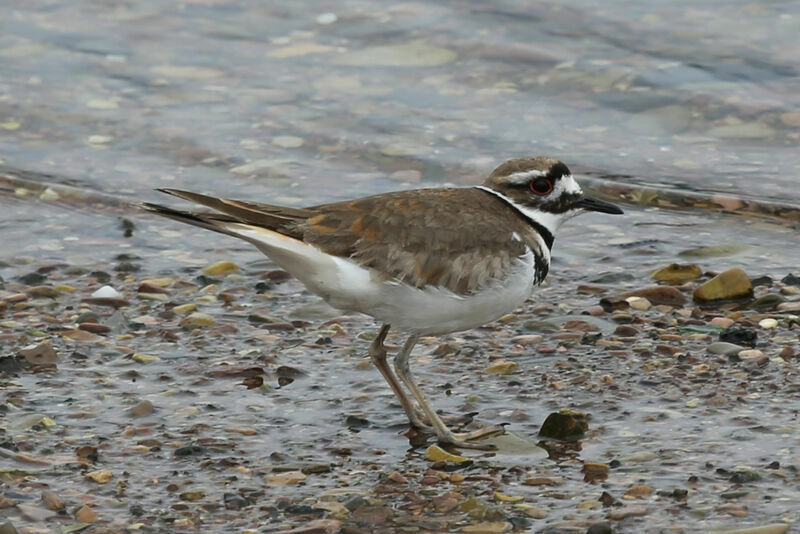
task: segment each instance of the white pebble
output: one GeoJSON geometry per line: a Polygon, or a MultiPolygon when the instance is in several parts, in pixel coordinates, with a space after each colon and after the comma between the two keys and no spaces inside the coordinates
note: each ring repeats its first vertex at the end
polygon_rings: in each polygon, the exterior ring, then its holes
{"type": "Polygon", "coordinates": [[[100,288],[94,292],[91,296],[93,298],[120,298],[123,296],[117,290],[110,286],[106,285],[100,288]]]}
{"type": "Polygon", "coordinates": [[[738,353],[738,356],[742,359],[748,359],[761,358],[763,355],[762,351],[755,349],[747,349],[738,353]]]}
{"type": "Polygon", "coordinates": [[[758,323],[760,327],[764,328],[765,329],[770,329],[775,327],[778,325],[778,321],[776,319],[772,318],[767,318],[762,320],[758,323]]]}
{"type": "Polygon", "coordinates": [[[651,303],[647,298],[633,296],[626,299],[631,308],[641,311],[646,311],[651,307],[651,303]]]}

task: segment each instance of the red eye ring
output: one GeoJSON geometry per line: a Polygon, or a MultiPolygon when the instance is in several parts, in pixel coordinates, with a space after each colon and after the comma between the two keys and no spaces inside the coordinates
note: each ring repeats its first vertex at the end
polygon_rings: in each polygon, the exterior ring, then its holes
{"type": "Polygon", "coordinates": [[[542,196],[551,193],[553,190],[553,183],[550,179],[544,178],[537,178],[530,181],[529,184],[529,188],[532,193],[542,196]]]}

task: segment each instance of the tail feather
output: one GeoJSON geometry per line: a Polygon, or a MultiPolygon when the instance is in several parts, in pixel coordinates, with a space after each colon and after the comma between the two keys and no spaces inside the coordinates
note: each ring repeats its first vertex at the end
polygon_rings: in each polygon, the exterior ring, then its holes
{"type": "Polygon", "coordinates": [[[148,211],[174,220],[228,235],[241,238],[242,236],[226,226],[239,221],[229,216],[220,214],[190,212],[178,210],[157,204],[151,203],[143,203],[138,206],[148,211]]]}
{"type": "Polygon", "coordinates": [[[156,190],[206,206],[235,218],[239,222],[246,224],[279,231],[292,235],[288,228],[294,224],[313,216],[306,209],[290,208],[253,202],[217,198],[189,191],[167,188],[161,188],[156,190]]]}

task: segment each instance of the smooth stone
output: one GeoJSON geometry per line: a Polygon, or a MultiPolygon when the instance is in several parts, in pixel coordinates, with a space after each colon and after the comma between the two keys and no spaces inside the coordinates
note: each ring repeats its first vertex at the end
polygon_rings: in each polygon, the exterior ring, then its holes
{"type": "Polygon", "coordinates": [[[607,320],[601,318],[588,315],[571,315],[573,314],[538,320],[528,321],[524,323],[525,328],[536,331],[548,333],[560,331],[568,321],[578,321],[587,323],[595,326],[605,335],[610,335],[616,329],[617,325],[607,320]]]}
{"type": "Polygon", "coordinates": [[[426,451],[425,456],[426,459],[433,462],[442,461],[452,463],[462,463],[470,461],[470,459],[466,457],[449,453],[437,445],[430,445],[426,451]]]}
{"type": "Polygon", "coordinates": [[[233,262],[225,260],[216,262],[207,266],[202,269],[202,273],[209,276],[223,276],[230,273],[239,271],[240,267],[233,262]]]}
{"type": "Polygon", "coordinates": [[[687,297],[676,288],[669,286],[652,286],[623,293],[617,296],[622,299],[626,299],[630,297],[639,297],[646,298],[652,305],[657,305],[680,306],[687,302],[687,297]]]}
{"type": "Polygon", "coordinates": [[[108,285],[105,285],[100,288],[91,294],[91,298],[114,299],[118,299],[122,298],[122,294],[112,287],[108,285]]]}
{"type": "Polygon", "coordinates": [[[528,345],[541,343],[543,339],[543,335],[533,334],[528,334],[526,335],[522,335],[516,336],[511,339],[512,342],[525,346],[528,345]]]}
{"type": "Polygon", "coordinates": [[[759,321],[758,325],[762,328],[766,329],[770,329],[774,328],[778,325],[778,321],[776,319],[772,318],[766,318],[759,321]]]}
{"type": "Polygon", "coordinates": [[[153,413],[154,409],[152,403],[148,400],[142,400],[137,404],[130,409],[130,414],[134,417],[141,417],[149,415],[153,413]]]}
{"type": "Polygon", "coordinates": [[[57,298],[61,295],[59,291],[53,287],[49,286],[34,286],[24,292],[29,296],[36,298],[57,298]]]}
{"type": "Polygon", "coordinates": [[[794,311],[800,312],[800,301],[794,301],[792,302],[786,302],[778,305],[777,309],[780,311],[796,312],[794,311]]]}
{"type": "Polygon", "coordinates": [[[670,265],[656,270],[650,273],[650,277],[660,281],[673,282],[685,282],[700,277],[702,273],[700,267],[694,264],[680,264],[674,263],[670,265]]]}
{"type": "Polygon", "coordinates": [[[734,324],[735,320],[725,317],[715,317],[708,323],[714,326],[718,326],[722,328],[728,328],[734,324]]]}
{"type": "Polygon", "coordinates": [[[692,295],[696,301],[705,302],[720,300],[731,300],[740,298],[751,297],[753,293],[752,285],[748,276],[741,268],[733,268],[718,275],[697,287],[692,295]]]}
{"type": "Polygon", "coordinates": [[[629,297],[625,300],[629,303],[630,307],[639,311],[644,311],[648,310],[652,306],[651,302],[647,299],[643,297],[629,297]]]}
{"type": "Polygon", "coordinates": [[[748,304],[748,308],[756,310],[767,310],[774,309],[787,300],[782,295],[775,293],[769,293],[760,297],[748,304]]]}
{"type": "Polygon", "coordinates": [[[718,354],[728,356],[737,355],[746,348],[732,343],[724,342],[715,342],[711,344],[707,347],[707,351],[713,354],[718,354]]]}
{"type": "Polygon", "coordinates": [[[211,315],[200,312],[193,312],[180,322],[180,326],[184,328],[191,329],[201,327],[214,326],[216,323],[211,315]]]}
{"type": "Polygon", "coordinates": [[[739,351],[738,356],[742,359],[754,359],[764,357],[763,352],[757,349],[746,349],[739,351]]]}
{"type": "Polygon", "coordinates": [[[488,374],[509,374],[515,372],[518,368],[518,363],[510,360],[501,359],[494,362],[488,366],[484,371],[488,374]]]}

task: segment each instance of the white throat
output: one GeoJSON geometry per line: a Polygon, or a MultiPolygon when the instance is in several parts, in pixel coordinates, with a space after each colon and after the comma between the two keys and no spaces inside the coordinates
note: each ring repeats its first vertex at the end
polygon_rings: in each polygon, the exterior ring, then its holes
{"type": "Polygon", "coordinates": [[[580,209],[571,210],[565,213],[557,214],[547,212],[519,204],[505,195],[485,186],[475,186],[500,198],[523,214],[527,218],[539,224],[545,228],[554,236],[556,232],[565,221],[581,213],[580,209]]]}

